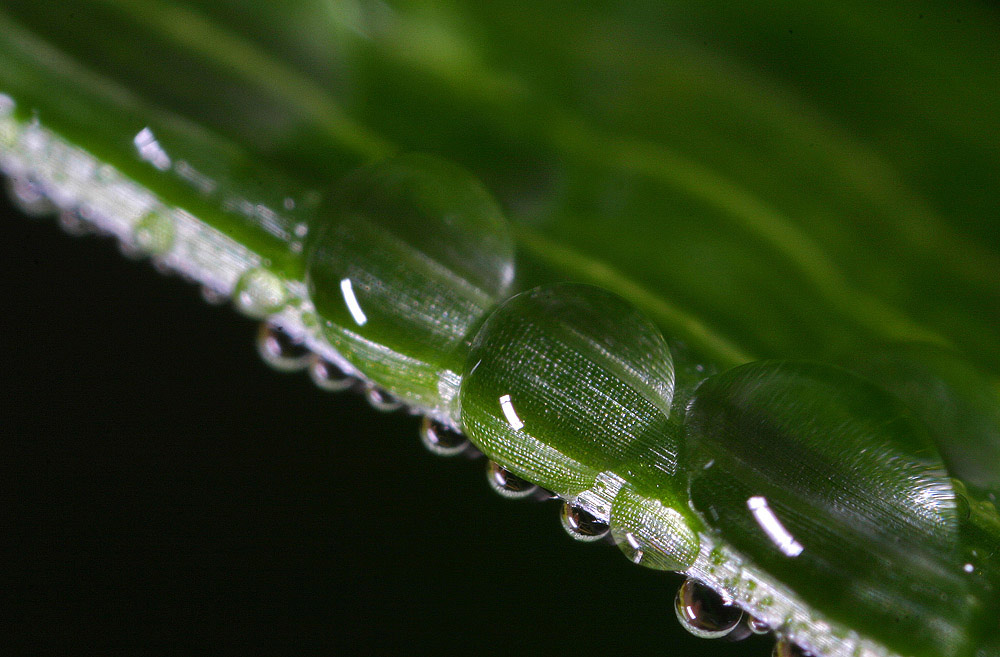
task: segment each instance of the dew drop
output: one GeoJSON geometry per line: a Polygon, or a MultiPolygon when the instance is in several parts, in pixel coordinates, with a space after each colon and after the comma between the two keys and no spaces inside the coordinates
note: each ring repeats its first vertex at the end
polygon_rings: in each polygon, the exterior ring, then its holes
{"type": "Polygon", "coordinates": [[[787,639],[779,639],[776,643],[772,652],[772,657],[812,657],[812,653],[804,650],[787,639]]]}
{"type": "Polygon", "coordinates": [[[310,378],[317,387],[328,392],[340,392],[348,390],[356,385],[357,379],[339,366],[323,358],[317,356],[311,360],[308,371],[310,378]]]}
{"type": "MultiPolygon", "coordinates": [[[[228,299],[227,295],[214,289],[214,288],[204,285],[200,287],[200,294],[203,300],[208,304],[214,306],[218,306],[224,304],[228,299]]],[[[159,261],[154,259],[154,268],[159,261]]]]}
{"type": "Polygon", "coordinates": [[[607,523],[581,508],[564,502],[561,509],[560,516],[561,523],[566,532],[574,539],[584,542],[591,542],[600,540],[608,535],[609,527],[607,523]]]}
{"type": "MultiPolygon", "coordinates": [[[[696,560],[699,550],[699,540],[696,532],[692,530],[690,521],[674,508],[666,506],[659,501],[640,495],[629,485],[624,485],[614,499],[610,520],[612,536],[616,544],[629,560],[638,565],[659,570],[676,571],[686,569],[696,560]]],[[[678,503],[676,508],[684,508],[678,503]]]]}
{"type": "Polygon", "coordinates": [[[568,500],[596,487],[600,473],[630,473],[630,482],[646,490],[680,491],[682,483],[676,473],[679,429],[669,419],[673,388],[672,355],[658,329],[634,307],[615,295],[590,285],[564,284],[542,286],[514,296],[492,313],[473,340],[460,391],[462,425],[471,441],[489,457],[501,463],[516,463],[524,477],[568,500]]]}
{"type": "Polygon", "coordinates": [[[711,588],[692,579],[687,579],[679,589],[675,601],[675,612],[682,626],[692,634],[700,638],[713,639],[726,637],[738,627],[743,617],[743,611],[738,607],[725,601],[720,594],[711,588]]]}
{"type": "Polygon", "coordinates": [[[500,495],[509,499],[521,499],[532,496],[537,490],[537,486],[515,475],[502,466],[492,461],[487,461],[486,474],[491,488],[500,495]]]}
{"type": "Polygon", "coordinates": [[[744,365],[704,380],[687,410],[685,463],[691,475],[690,502],[711,530],[766,572],[794,591],[806,604],[902,654],[957,653],[983,603],[955,559],[960,537],[955,487],[924,425],[897,399],[867,381],[839,368],[810,362],[766,361],[744,365]]]}
{"type": "Polygon", "coordinates": [[[263,361],[275,370],[282,372],[297,372],[306,367],[309,361],[311,352],[301,341],[295,340],[279,326],[264,321],[259,327],[257,337],[257,350],[263,361]]]}
{"type": "Polygon", "coordinates": [[[168,252],[173,245],[174,237],[174,223],[168,216],[158,211],[145,214],[135,225],[132,238],[137,247],[146,253],[153,255],[162,255],[168,252]]]}
{"type": "Polygon", "coordinates": [[[234,299],[236,308],[248,316],[254,318],[262,318],[281,309],[287,300],[287,291],[280,277],[266,268],[259,267],[248,270],[239,278],[234,291],[234,299]]]}
{"type": "Polygon", "coordinates": [[[67,234],[74,237],[80,237],[92,234],[95,232],[92,224],[81,216],[80,213],[74,210],[61,210],[58,215],[57,222],[60,228],[67,234]]]}
{"type": "Polygon", "coordinates": [[[41,186],[26,177],[13,176],[7,179],[7,185],[9,196],[14,204],[22,213],[31,217],[47,217],[56,212],[57,208],[47,197],[43,191],[41,186]]]}
{"type": "Polygon", "coordinates": [[[404,407],[404,403],[392,394],[385,390],[375,385],[370,384],[365,386],[364,390],[366,400],[372,408],[380,412],[389,413],[397,411],[404,407]]]}
{"type": "Polygon", "coordinates": [[[446,426],[440,422],[429,417],[424,417],[421,424],[420,431],[421,442],[427,450],[438,456],[449,457],[461,454],[469,448],[469,443],[465,436],[459,432],[446,426]]]}
{"type": "Polygon", "coordinates": [[[450,410],[457,386],[440,386],[441,378],[456,379],[464,364],[469,332],[506,293],[513,279],[514,248],[506,221],[492,197],[472,175],[449,162],[425,155],[409,154],[363,168],[348,176],[319,209],[319,220],[307,237],[307,280],[310,296],[321,318],[324,336],[348,361],[374,382],[398,395],[407,402],[428,409],[450,410]]]}
{"type": "Polygon", "coordinates": [[[767,623],[751,616],[747,616],[747,627],[749,628],[750,632],[756,635],[764,635],[769,633],[773,630],[767,623]]]}

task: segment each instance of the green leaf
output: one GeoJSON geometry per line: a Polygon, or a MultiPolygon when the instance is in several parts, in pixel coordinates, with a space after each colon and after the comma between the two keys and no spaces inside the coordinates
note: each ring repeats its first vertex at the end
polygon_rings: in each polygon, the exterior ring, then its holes
{"type": "MultiPolygon", "coordinates": [[[[1000,368],[1000,242],[994,229],[1000,145],[994,123],[1000,100],[995,48],[1000,22],[994,8],[971,3],[951,7],[825,3],[804,10],[792,3],[759,8],[650,3],[634,5],[397,3],[210,3],[143,0],[45,3],[13,1],[0,8],[0,91],[14,101],[0,144],[30,174],[46,174],[52,199],[79,206],[102,173],[73,171],[64,145],[78,147],[156,198],[156,206],[106,200],[135,232],[124,238],[169,263],[188,262],[219,290],[247,297],[251,315],[289,309],[304,322],[334,321],[333,302],[313,285],[311,308],[300,290],[308,267],[303,239],[330,222],[329,190],[359,166],[405,151],[422,150],[466,168],[500,200],[516,245],[516,289],[567,279],[596,285],[617,294],[651,319],[668,339],[681,389],[674,413],[703,376],[763,358],[803,358],[845,365],[899,396],[928,428],[952,476],[964,480],[976,505],[976,544],[995,540],[990,502],[998,494],[996,401],[1000,368]],[[189,229],[188,216],[224,236],[205,251],[178,253],[177,237],[189,229]],[[890,350],[930,350],[881,360],[886,343],[890,350]]],[[[437,344],[419,317],[420,301],[385,305],[368,347],[357,350],[354,366],[427,412],[454,413],[435,398],[441,369],[458,370],[463,338],[507,292],[502,284],[456,322],[463,329],[437,344]],[[383,346],[430,367],[367,369],[383,346]]],[[[462,258],[413,223],[401,240],[432,264],[411,279],[389,266],[375,278],[418,290],[462,258]]],[[[451,212],[430,202],[412,215],[434,226],[451,212]]],[[[941,654],[964,650],[962,638],[937,647],[941,654]]],[[[895,641],[892,634],[864,627],[877,641],[895,641]]],[[[986,559],[987,578],[997,587],[996,566],[986,559]]],[[[816,608],[834,610],[838,602],[813,599],[816,608]]]]}

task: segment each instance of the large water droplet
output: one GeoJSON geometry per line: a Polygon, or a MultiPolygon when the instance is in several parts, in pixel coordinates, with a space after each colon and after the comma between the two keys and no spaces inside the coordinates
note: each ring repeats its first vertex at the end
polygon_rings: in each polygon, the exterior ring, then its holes
{"type": "Polygon", "coordinates": [[[1000,382],[979,369],[974,363],[955,352],[936,345],[920,343],[901,343],[881,347],[853,357],[847,366],[900,398],[924,421],[943,456],[951,474],[975,489],[1000,492],[1000,382]]]}
{"type": "Polygon", "coordinates": [[[968,628],[981,605],[955,563],[959,535],[955,493],[943,464],[923,426],[901,402],[866,381],[838,368],[809,363],[767,361],[745,365],[705,380],[689,407],[686,464],[691,470],[691,501],[708,525],[724,539],[822,613],[880,641],[899,654],[957,654],[970,638],[968,628]]]}
{"type": "Polygon", "coordinates": [[[324,325],[324,334],[338,351],[369,378],[412,404],[427,408],[449,408],[455,397],[469,332],[506,293],[513,278],[513,245],[505,220],[493,199],[472,175],[449,163],[426,155],[405,155],[362,169],[349,176],[322,207],[318,224],[310,235],[307,277],[310,294],[324,325]]]}
{"type": "MultiPolygon", "coordinates": [[[[594,486],[600,473],[628,474],[628,480],[638,489],[676,491],[677,429],[669,420],[674,378],[670,352],[657,328],[634,307],[611,293],[588,285],[558,284],[533,289],[509,299],[488,318],[474,339],[461,389],[461,419],[467,435],[487,456],[564,498],[573,499],[594,486]]],[[[609,488],[603,503],[609,505],[618,488],[609,488]]]]}
{"type": "Polygon", "coordinates": [[[714,589],[692,579],[687,579],[679,589],[675,601],[675,612],[682,626],[691,633],[701,638],[714,639],[726,637],[738,627],[743,617],[743,611],[722,598],[714,589]]]}

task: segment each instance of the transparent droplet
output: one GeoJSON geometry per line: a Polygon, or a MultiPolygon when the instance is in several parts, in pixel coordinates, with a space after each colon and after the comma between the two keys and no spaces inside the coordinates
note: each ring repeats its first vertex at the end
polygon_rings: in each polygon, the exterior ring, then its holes
{"type": "MultiPolygon", "coordinates": [[[[230,298],[225,294],[216,290],[213,288],[206,285],[200,286],[200,294],[203,300],[208,304],[214,306],[222,305],[230,298]]],[[[159,261],[154,259],[154,267],[156,266],[155,263],[159,261]]]]}
{"type": "Polygon", "coordinates": [[[509,499],[521,499],[532,496],[537,491],[537,486],[515,475],[502,466],[492,461],[488,461],[486,471],[488,481],[492,489],[500,495],[509,499]]]}
{"type": "Polygon", "coordinates": [[[13,176],[7,179],[7,185],[9,196],[16,207],[24,214],[33,217],[44,217],[49,216],[56,212],[57,208],[45,195],[40,185],[25,177],[13,176]]]}
{"type": "Polygon", "coordinates": [[[148,254],[143,250],[134,242],[128,239],[123,239],[117,242],[117,247],[122,256],[130,260],[140,260],[148,254]]]}
{"type": "Polygon", "coordinates": [[[294,339],[279,326],[265,322],[259,326],[257,337],[257,350],[263,361],[274,369],[283,372],[294,372],[302,370],[308,365],[311,354],[310,350],[300,341],[294,339]]]}
{"type": "Polygon", "coordinates": [[[441,384],[442,379],[455,380],[461,371],[471,329],[505,296],[513,278],[514,249],[506,221],[493,198],[471,174],[448,162],[430,156],[411,154],[390,159],[350,174],[320,208],[317,224],[308,234],[307,284],[327,341],[365,376],[417,407],[449,411],[458,386],[441,384]]]}
{"type": "Polygon", "coordinates": [[[403,402],[387,391],[377,386],[369,384],[364,388],[366,400],[372,408],[378,411],[387,413],[394,412],[401,409],[405,406],[403,402]]]}
{"type": "Polygon", "coordinates": [[[74,237],[80,237],[95,233],[93,225],[85,219],[76,210],[64,210],[59,212],[57,220],[58,225],[65,233],[74,237]]]}
{"type": "Polygon", "coordinates": [[[747,616],[747,626],[752,633],[758,635],[762,635],[770,633],[772,629],[768,624],[763,621],[751,616],[747,616]]]}
{"type": "Polygon", "coordinates": [[[892,648],[897,654],[958,653],[985,601],[956,563],[960,534],[955,486],[925,427],[903,403],[871,383],[840,368],[810,362],[766,361],[744,365],[704,380],[686,411],[686,458],[691,477],[690,502],[710,529],[762,570],[795,592],[805,603],[892,648]]]}
{"type": "MultiPolygon", "coordinates": [[[[699,550],[699,539],[690,522],[679,511],[656,500],[638,494],[629,484],[622,487],[614,499],[610,519],[612,536],[619,548],[632,563],[659,570],[677,571],[686,569],[696,560],[699,550]]],[[[678,501],[677,508],[685,508],[678,501]]]]}
{"type": "Polygon", "coordinates": [[[621,298],[599,288],[580,284],[558,284],[539,287],[512,297],[493,312],[475,335],[460,391],[462,423],[470,439],[491,459],[504,463],[516,463],[527,478],[569,500],[595,487],[599,473],[629,473],[629,482],[646,491],[662,491],[679,496],[684,483],[676,476],[680,429],[669,419],[673,388],[673,372],[670,351],[659,331],[645,316],[621,298]]]}
{"type": "Polygon", "coordinates": [[[812,657],[812,653],[804,650],[786,639],[779,639],[776,643],[772,652],[772,657],[812,657]]]}
{"type": "Polygon", "coordinates": [[[455,456],[464,452],[469,446],[469,442],[463,434],[429,417],[424,417],[421,424],[420,433],[421,443],[433,454],[444,457],[455,456]]]}
{"type": "Polygon", "coordinates": [[[239,278],[234,291],[234,301],[237,309],[253,318],[263,318],[280,310],[287,301],[287,291],[283,282],[279,276],[266,268],[259,267],[248,270],[239,278]]]}
{"type": "Polygon", "coordinates": [[[743,611],[739,608],[723,599],[721,595],[711,588],[693,579],[687,579],[678,591],[675,602],[676,615],[683,627],[692,634],[701,638],[714,639],[726,637],[738,627],[743,617],[743,611]]]}
{"type": "Polygon", "coordinates": [[[357,379],[337,365],[323,358],[317,356],[312,359],[309,365],[309,377],[317,387],[327,392],[340,392],[348,390],[356,385],[357,379]]]}
{"type": "Polygon", "coordinates": [[[571,537],[582,542],[591,542],[600,540],[607,536],[609,531],[609,525],[585,510],[565,502],[561,509],[560,518],[562,526],[571,537]]]}
{"type": "Polygon", "coordinates": [[[173,245],[174,237],[174,222],[166,215],[161,212],[156,211],[145,214],[135,225],[132,238],[139,249],[151,255],[162,255],[168,252],[173,245]]]}

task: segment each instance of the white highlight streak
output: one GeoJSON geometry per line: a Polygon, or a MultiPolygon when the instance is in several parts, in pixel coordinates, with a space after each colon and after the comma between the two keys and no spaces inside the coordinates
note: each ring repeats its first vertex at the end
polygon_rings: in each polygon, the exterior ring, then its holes
{"type": "Polygon", "coordinates": [[[171,159],[160,145],[149,127],[145,127],[134,137],[133,142],[142,160],[147,161],[160,171],[165,171],[171,167],[171,159]]]}
{"type": "Polygon", "coordinates": [[[367,323],[367,317],[361,308],[353,290],[352,283],[349,278],[345,278],[340,281],[340,286],[344,299],[349,311],[357,324],[361,327],[367,323]]]}
{"type": "Polygon", "coordinates": [[[500,405],[507,420],[512,429],[519,430],[523,428],[524,424],[518,416],[512,404],[510,395],[504,395],[499,398],[500,405]]]}
{"type": "Polygon", "coordinates": [[[758,523],[768,536],[786,556],[794,558],[800,555],[804,549],[787,530],[769,507],[766,497],[756,496],[747,499],[747,505],[758,523]]]}

